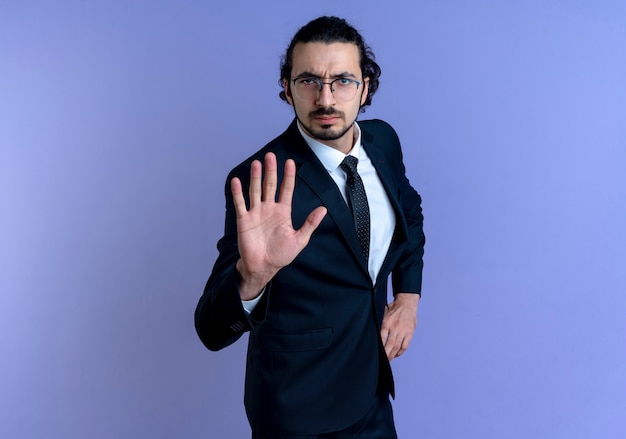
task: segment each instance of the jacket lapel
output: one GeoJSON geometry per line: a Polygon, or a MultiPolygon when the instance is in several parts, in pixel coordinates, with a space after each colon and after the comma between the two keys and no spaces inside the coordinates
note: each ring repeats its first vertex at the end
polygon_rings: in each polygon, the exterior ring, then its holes
{"type": "Polygon", "coordinates": [[[353,254],[359,261],[364,271],[368,274],[367,262],[363,255],[354,224],[352,214],[337,186],[317,157],[308,146],[298,130],[295,120],[286,132],[291,137],[286,145],[294,145],[290,153],[296,164],[297,170],[297,178],[309,187],[320,199],[322,204],[327,207],[329,216],[335,223],[353,254]]]}
{"type": "Polygon", "coordinates": [[[390,166],[383,153],[385,139],[375,139],[373,134],[360,124],[362,133],[362,146],[366,151],[384,187],[396,215],[396,231],[392,245],[399,240],[403,242],[408,235],[408,228],[398,196],[397,174],[403,170],[391,169],[390,166]]]}
{"type": "Polygon", "coordinates": [[[385,282],[394,262],[394,256],[396,251],[408,238],[408,227],[398,195],[398,173],[404,171],[401,169],[392,169],[392,164],[387,161],[384,152],[386,145],[387,139],[381,138],[375,138],[374,134],[367,130],[366,124],[360,125],[362,133],[362,146],[366,151],[385,189],[387,195],[392,205],[396,218],[396,227],[386,256],[375,283],[377,286],[379,281],[385,281],[385,282]]]}

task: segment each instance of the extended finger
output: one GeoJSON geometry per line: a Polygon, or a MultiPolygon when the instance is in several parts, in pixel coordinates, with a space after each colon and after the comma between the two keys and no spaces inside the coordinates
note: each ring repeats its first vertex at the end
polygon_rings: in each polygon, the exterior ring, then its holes
{"type": "Polygon", "coordinates": [[[258,160],[254,160],[251,164],[250,171],[250,184],[249,188],[250,208],[252,208],[261,202],[262,191],[261,187],[262,179],[262,168],[261,164],[258,160]]]}
{"type": "Polygon", "coordinates": [[[293,193],[295,188],[295,180],[296,170],[295,163],[292,159],[288,159],[285,163],[284,168],[284,176],[282,181],[281,186],[279,197],[279,203],[284,204],[291,206],[292,201],[293,197],[293,193]]]}
{"type": "Polygon", "coordinates": [[[272,153],[267,153],[265,156],[263,190],[263,201],[274,201],[276,196],[277,184],[277,163],[276,156],[272,153]]]}
{"type": "Polygon", "coordinates": [[[236,211],[237,217],[241,217],[246,211],[246,207],[245,200],[243,196],[243,192],[241,182],[238,177],[234,177],[231,181],[231,191],[233,198],[233,203],[236,211]]]}
{"type": "Polygon", "coordinates": [[[327,212],[327,207],[321,206],[313,210],[308,216],[301,228],[297,231],[297,235],[300,242],[301,247],[304,248],[308,243],[312,234],[319,225],[325,216],[327,212]]]}

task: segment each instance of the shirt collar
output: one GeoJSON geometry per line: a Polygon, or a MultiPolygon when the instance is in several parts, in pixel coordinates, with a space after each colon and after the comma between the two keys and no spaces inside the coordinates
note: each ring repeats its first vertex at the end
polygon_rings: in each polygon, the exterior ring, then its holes
{"type": "MultiPolygon", "coordinates": [[[[307,144],[315,154],[328,172],[334,172],[339,166],[346,156],[347,155],[329,146],[323,144],[306,133],[302,128],[299,122],[297,124],[299,130],[307,144]]],[[[360,155],[361,147],[361,131],[355,120],[354,125],[356,132],[356,139],[352,148],[348,154],[354,156],[358,159],[360,155]]]]}

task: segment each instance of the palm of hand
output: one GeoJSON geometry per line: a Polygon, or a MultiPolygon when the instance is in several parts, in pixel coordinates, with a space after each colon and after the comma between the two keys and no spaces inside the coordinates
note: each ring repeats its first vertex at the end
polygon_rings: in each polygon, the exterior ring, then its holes
{"type": "MultiPolygon", "coordinates": [[[[260,161],[254,161],[251,166],[250,175],[250,208],[246,207],[241,182],[237,177],[232,180],[231,187],[237,218],[238,244],[240,259],[237,264],[237,268],[242,278],[240,289],[248,285],[250,291],[260,291],[280,269],[292,262],[308,243],[313,232],[321,222],[326,213],[326,208],[321,206],[313,210],[299,230],[294,230],[291,219],[291,208],[296,174],[295,163],[288,159],[285,164],[283,181],[281,185],[278,199],[276,202],[277,174],[277,162],[274,153],[268,153],[265,157],[265,171],[262,179],[263,170],[260,161]]],[[[242,289],[242,296],[247,294],[242,289]]]]}
{"type": "Polygon", "coordinates": [[[237,218],[238,238],[240,256],[246,263],[247,268],[252,272],[265,272],[274,273],[292,262],[308,242],[302,242],[302,237],[293,227],[291,219],[291,209],[288,205],[277,203],[272,200],[259,203],[237,218]]]}

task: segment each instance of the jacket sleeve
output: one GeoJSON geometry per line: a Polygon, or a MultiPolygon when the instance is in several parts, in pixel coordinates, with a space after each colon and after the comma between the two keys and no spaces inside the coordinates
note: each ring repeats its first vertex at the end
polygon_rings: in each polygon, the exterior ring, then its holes
{"type": "Polygon", "coordinates": [[[392,285],[394,295],[398,293],[414,293],[421,294],[423,262],[425,239],[423,228],[423,217],[421,205],[421,198],[417,191],[413,188],[406,176],[406,172],[399,140],[397,135],[391,126],[387,125],[393,142],[396,147],[392,149],[394,165],[394,169],[398,169],[398,196],[408,230],[407,239],[397,264],[392,273],[392,285]]]}
{"type": "Polygon", "coordinates": [[[217,244],[219,254],[205,288],[196,308],[195,315],[195,327],[199,337],[207,348],[214,351],[219,350],[233,343],[241,337],[243,333],[250,330],[264,319],[267,305],[267,300],[271,287],[267,285],[263,298],[257,305],[253,313],[249,315],[243,308],[237,284],[237,272],[234,266],[239,258],[237,239],[236,218],[232,195],[230,189],[230,181],[235,174],[233,170],[228,178],[225,189],[226,201],[226,210],[224,234],[217,244]]]}

